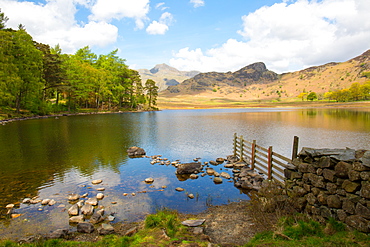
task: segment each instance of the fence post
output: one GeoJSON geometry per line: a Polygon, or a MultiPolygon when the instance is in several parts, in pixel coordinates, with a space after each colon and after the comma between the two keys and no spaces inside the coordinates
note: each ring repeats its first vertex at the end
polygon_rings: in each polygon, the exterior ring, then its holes
{"type": "Polygon", "coordinates": [[[251,157],[251,169],[254,170],[255,168],[255,158],[256,144],[256,140],[253,140],[252,145],[252,147],[251,154],[252,152],[251,157]]]}
{"type": "Polygon", "coordinates": [[[244,141],[243,134],[240,138],[240,161],[243,162],[243,158],[244,146],[244,141]]]}
{"type": "Polygon", "coordinates": [[[292,155],[292,161],[297,158],[298,152],[299,137],[298,136],[294,136],[293,146],[292,155]]]}
{"type": "Polygon", "coordinates": [[[271,180],[272,178],[272,147],[271,145],[268,149],[268,179],[271,180]]]}
{"type": "Polygon", "coordinates": [[[234,157],[235,156],[237,155],[237,135],[238,134],[234,133],[234,145],[233,143],[234,147],[233,146],[234,150],[233,149],[234,153],[234,157]]]}

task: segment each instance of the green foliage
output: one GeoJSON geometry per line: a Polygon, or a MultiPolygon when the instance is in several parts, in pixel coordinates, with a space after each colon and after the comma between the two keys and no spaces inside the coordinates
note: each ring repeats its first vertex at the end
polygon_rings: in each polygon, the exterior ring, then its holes
{"type": "Polygon", "coordinates": [[[95,55],[87,45],[72,55],[63,54],[59,46],[52,48],[48,45],[34,42],[32,38],[21,25],[19,30],[4,29],[7,19],[0,9],[0,62],[1,66],[0,73],[0,106],[15,108],[18,113],[26,111],[42,115],[52,113],[54,109],[62,109],[70,111],[75,111],[86,108],[94,108],[98,110],[106,110],[126,108],[137,109],[146,102],[148,97],[149,108],[155,108],[158,91],[154,81],[144,89],[139,75],[137,71],[129,69],[124,59],[117,57],[117,49],[106,55],[95,55]],[[147,93],[145,97],[145,89],[147,93]]]}
{"type": "Polygon", "coordinates": [[[367,78],[370,79],[370,71],[365,71],[367,72],[362,72],[362,76],[367,78]]]}
{"type": "Polygon", "coordinates": [[[314,101],[312,100],[317,100],[317,98],[318,98],[316,93],[314,92],[312,92],[308,94],[307,99],[307,100],[314,101]]]}
{"type": "Polygon", "coordinates": [[[176,232],[177,232],[180,226],[177,213],[174,211],[166,210],[163,210],[159,211],[155,214],[147,216],[145,220],[145,227],[148,228],[162,228],[166,229],[167,235],[171,237],[175,236],[176,232]]]}

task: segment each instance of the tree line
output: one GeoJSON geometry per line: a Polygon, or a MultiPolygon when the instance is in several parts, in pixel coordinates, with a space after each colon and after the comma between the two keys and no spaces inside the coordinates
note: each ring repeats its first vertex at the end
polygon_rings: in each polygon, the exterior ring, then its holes
{"type": "Polygon", "coordinates": [[[21,24],[16,31],[6,27],[7,17],[0,11],[0,107],[14,109],[19,113],[24,110],[40,115],[63,111],[78,111],[85,108],[100,110],[137,109],[143,109],[147,110],[156,109],[156,101],[158,94],[158,88],[153,80],[148,79],[143,86],[139,73],[126,65],[124,60],[117,55],[118,49],[104,55],[95,55],[88,46],[81,48],[73,54],[63,54],[59,45],[54,47],[34,41],[21,24]]]}
{"type": "Polygon", "coordinates": [[[370,81],[368,81],[362,84],[361,84],[357,82],[353,83],[349,88],[342,89],[326,92],[323,94],[319,94],[319,95],[314,92],[309,92],[311,93],[304,92],[300,93],[297,97],[303,100],[306,99],[307,101],[311,101],[319,99],[323,99],[332,100],[338,102],[361,101],[366,100],[370,100],[370,81]]]}

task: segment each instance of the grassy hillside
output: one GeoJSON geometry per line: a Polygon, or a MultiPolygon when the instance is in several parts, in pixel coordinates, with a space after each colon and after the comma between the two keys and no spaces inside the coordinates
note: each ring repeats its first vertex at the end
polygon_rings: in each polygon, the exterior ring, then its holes
{"type": "MultiPolygon", "coordinates": [[[[348,88],[355,82],[363,83],[370,80],[363,74],[370,71],[370,49],[361,55],[348,61],[340,63],[329,63],[324,65],[308,68],[304,70],[288,73],[281,74],[272,80],[261,78],[255,79],[235,77],[236,76],[241,76],[234,72],[234,78],[230,79],[230,72],[226,73],[202,73],[191,79],[185,81],[179,85],[160,93],[158,100],[158,105],[166,108],[173,104],[183,104],[184,106],[211,105],[228,105],[232,106],[243,105],[246,101],[251,102],[262,102],[281,101],[286,102],[299,100],[297,96],[301,93],[316,92],[320,100],[325,92],[348,88]],[[239,83],[231,83],[231,81],[237,82],[239,83]]],[[[254,72],[249,70],[250,74],[254,72]]]]}

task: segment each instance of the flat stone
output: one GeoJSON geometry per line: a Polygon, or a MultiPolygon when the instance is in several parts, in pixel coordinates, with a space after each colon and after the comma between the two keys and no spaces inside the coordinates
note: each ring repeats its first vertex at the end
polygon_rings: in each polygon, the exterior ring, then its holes
{"type": "Polygon", "coordinates": [[[179,192],[185,191],[184,190],[184,189],[179,187],[178,186],[175,190],[179,192]]]}
{"type": "Polygon", "coordinates": [[[101,179],[97,179],[99,180],[94,180],[93,179],[92,184],[95,185],[99,184],[103,182],[101,179]]]}
{"type": "Polygon", "coordinates": [[[84,217],[83,215],[79,215],[77,216],[73,216],[69,218],[69,222],[72,223],[80,223],[84,222],[84,217]]]}
{"type": "Polygon", "coordinates": [[[189,163],[179,164],[176,171],[176,174],[180,175],[185,174],[192,174],[196,172],[200,172],[202,168],[202,164],[198,162],[194,163],[193,161],[193,163],[189,163]]]}
{"type": "Polygon", "coordinates": [[[72,194],[68,196],[68,200],[71,201],[75,201],[79,199],[81,197],[77,194],[72,194]]]}
{"type": "Polygon", "coordinates": [[[68,235],[69,231],[68,229],[58,229],[52,232],[48,235],[48,238],[53,239],[65,238],[68,235]]]}
{"type": "Polygon", "coordinates": [[[229,174],[226,172],[222,172],[221,171],[220,176],[226,179],[230,179],[231,178],[230,174],[229,174]]]}
{"type": "Polygon", "coordinates": [[[94,206],[98,205],[98,201],[96,197],[91,197],[93,198],[88,198],[88,200],[86,200],[85,204],[89,204],[94,206]]]}
{"type": "Polygon", "coordinates": [[[98,188],[95,190],[100,191],[105,191],[105,188],[98,188]]]}
{"type": "Polygon", "coordinates": [[[223,182],[222,178],[218,177],[214,177],[213,182],[217,184],[219,184],[223,182]]]}
{"type": "Polygon", "coordinates": [[[52,206],[56,204],[56,201],[53,199],[51,199],[48,204],[50,206],[52,206]]]}
{"type": "Polygon", "coordinates": [[[202,225],[205,221],[205,219],[200,219],[198,220],[186,220],[182,222],[181,221],[182,225],[183,225],[191,227],[196,227],[202,225]]]}

